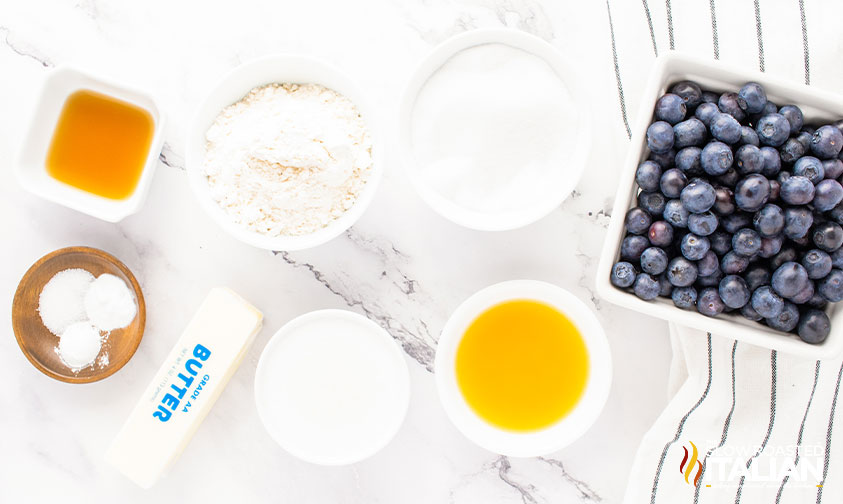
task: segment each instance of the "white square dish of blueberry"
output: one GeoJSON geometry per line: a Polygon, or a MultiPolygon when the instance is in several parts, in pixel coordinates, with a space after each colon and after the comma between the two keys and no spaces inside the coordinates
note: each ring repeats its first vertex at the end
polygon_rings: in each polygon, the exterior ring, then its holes
{"type": "Polygon", "coordinates": [[[635,178],[638,188],[637,205],[627,211],[619,255],[611,270],[610,283],[645,300],[668,296],[677,307],[712,317],[731,312],[783,332],[796,333],[805,343],[823,343],[830,331],[830,320],[824,310],[828,304],[843,301],[843,154],[843,119],[829,124],[807,123],[799,106],[769,101],[762,85],[750,81],[738,89],[721,93],[704,90],[694,81],[682,81],[672,85],[656,102],[653,118],[645,134],[650,156],[638,165],[635,178]]]}

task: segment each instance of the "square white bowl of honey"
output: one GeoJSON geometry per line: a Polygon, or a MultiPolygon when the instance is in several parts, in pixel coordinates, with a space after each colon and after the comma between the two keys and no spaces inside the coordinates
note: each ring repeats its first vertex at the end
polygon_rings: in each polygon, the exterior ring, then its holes
{"type": "Polygon", "coordinates": [[[45,199],[109,222],[117,222],[139,210],[146,197],[163,142],[164,118],[152,98],[140,91],[68,66],[62,66],[51,71],[44,81],[34,113],[16,163],[18,180],[25,189],[45,199]]]}

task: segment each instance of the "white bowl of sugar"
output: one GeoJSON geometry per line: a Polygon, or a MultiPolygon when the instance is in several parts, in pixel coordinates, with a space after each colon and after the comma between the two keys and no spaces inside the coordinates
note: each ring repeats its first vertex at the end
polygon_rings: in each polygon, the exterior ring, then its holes
{"type": "Polygon", "coordinates": [[[530,34],[510,29],[485,29],[470,31],[452,38],[437,46],[418,67],[405,89],[399,114],[399,140],[407,172],[420,196],[433,210],[453,222],[472,229],[495,231],[518,228],[539,220],[561,204],[574,189],[584,170],[590,145],[591,129],[586,99],[572,66],[552,45],[530,34]]]}

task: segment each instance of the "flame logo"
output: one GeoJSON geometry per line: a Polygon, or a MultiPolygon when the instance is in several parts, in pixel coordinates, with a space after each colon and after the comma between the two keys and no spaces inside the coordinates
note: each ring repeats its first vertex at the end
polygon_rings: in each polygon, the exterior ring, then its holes
{"type": "Polygon", "coordinates": [[[690,484],[689,478],[695,467],[697,468],[696,474],[693,480],[693,485],[697,487],[702,471],[702,467],[700,462],[698,459],[698,450],[695,444],[689,441],[692,448],[689,461],[689,452],[687,448],[683,446],[684,456],[679,466],[681,474],[684,474],[684,478],[686,483],[690,484]]]}

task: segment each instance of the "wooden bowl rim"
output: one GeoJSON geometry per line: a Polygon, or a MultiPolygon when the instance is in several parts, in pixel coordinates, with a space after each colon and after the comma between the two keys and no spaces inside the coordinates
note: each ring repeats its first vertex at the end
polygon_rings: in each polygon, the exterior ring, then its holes
{"type": "Polygon", "coordinates": [[[123,367],[133,356],[138,348],[145,330],[146,308],[142,291],[132,271],[121,261],[107,252],[96,248],[84,246],[72,246],[55,250],[38,259],[25,273],[20,281],[13,297],[12,324],[16,340],[20,349],[30,363],[42,373],[56,380],[67,383],[93,383],[109,377],[123,367]],[[28,284],[32,276],[47,262],[59,256],[72,253],[77,253],[92,255],[104,260],[119,269],[129,280],[138,304],[138,329],[134,334],[130,350],[124,359],[112,365],[108,365],[102,372],[83,377],[62,375],[43,365],[31,355],[24,344],[23,337],[19,332],[14,307],[19,304],[23,286],[28,284]]]}

